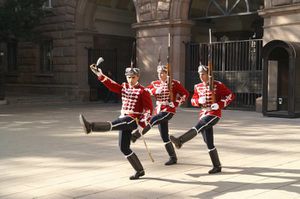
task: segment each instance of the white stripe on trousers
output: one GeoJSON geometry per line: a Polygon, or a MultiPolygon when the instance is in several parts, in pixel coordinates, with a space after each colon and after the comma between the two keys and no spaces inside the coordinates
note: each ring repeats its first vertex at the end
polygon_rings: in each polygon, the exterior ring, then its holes
{"type": "Polygon", "coordinates": [[[115,127],[125,124],[132,124],[130,123],[135,122],[134,118],[132,121],[128,122],[116,123],[118,124],[112,125],[112,128],[115,127]]]}
{"type": "Polygon", "coordinates": [[[151,125],[151,127],[155,125],[157,122],[162,120],[169,116],[171,113],[169,111],[168,114],[165,116],[161,118],[160,118],[153,123],[153,125],[151,125]]]}
{"type": "MultiPolygon", "coordinates": [[[[199,133],[203,128],[207,126],[212,122],[214,121],[212,120],[216,120],[215,119],[220,117],[214,116],[214,118],[213,118],[199,129],[198,131],[197,129],[197,133],[199,133]]],[[[195,127],[195,129],[196,129],[196,128],[195,127]]]]}

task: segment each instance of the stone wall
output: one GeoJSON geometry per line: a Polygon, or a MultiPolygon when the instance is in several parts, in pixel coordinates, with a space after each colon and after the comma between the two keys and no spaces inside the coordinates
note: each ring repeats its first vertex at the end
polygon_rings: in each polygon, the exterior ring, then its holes
{"type": "Polygon", "coordinates": [[[265,0],[265,9],[267,9],[278,6],[289,5],[300,3],[300,0],[265,0]]]}
{"type": "Polygon", "coordinates": [[[112,35],[130,37],[135,37],[135,33],[133,29],[132,31],[131,25],[136,22],[136,18],[135,13],[132,13],[128,11],[109,8],[98,6],[95,14],[94,21],[94,30],[98,33],[96,34],[107,35],[112,35]]]}
{"type": "Polygon", "coordinates": [[[77,81],[76,74],[77,76],[76,55],[75,21],[76,1],[52,1],[53,8],[49,9],[50,13],[42,22],[41,26],[37,29],[42,33],[42,38],[38,39],[34,42],[19,42],[18,47],[18,73],[8,73],[7,83],[11,90],[18,93],[26,92],[31,93],[41,92],[42,89],[36,89],[37,85],[40,88],[45,88],[46,94],[50,90],[54,93],[58,93],[62,95],[70,95],[69,88],[76,88],[77,81]],[[44,39],[52,39],[53,43],[53,72],[45,74],[40,71],[40,57],[39,53],[40,43],[44,39]]]}
{"type": "Polygon", "coordinates": [[[300,29],[300,3],[296,3],[295,1],[285,1],[273,1],[270,3],[275,3],[275,5],[272,4],[268,7],[258,13],[264,18],[264,43],[277,39],[278,40],[283,40],[287,41],[300,42],[300,37],[299,33],[300,29]]]}
{"type": "Polygon", "coordinates": [[[49,14],[38,29],[45,38],[51,38],[53,41],[53,71],[49,74],[42,73],[40,70],[39,40],[33,43],[19,43],[18,54],[18,72],[7,75],[8,79],[8,90],[21,94],[26,92],[31,93],[43,93],[66,96],[70,99],[88,100],[89,96],[88,73],[88,53],[87,48],[98,47],[94,45],[94,39],[99,35],[114,35],[122,37],[137,37],[137,55],[138,63],[145,77],[144,83],[148,83],[156,78],[157,53],[156,49],[162,46],[162,57],[166,63],[168,33],[173,34],[173,44],[171,48],[171,54],[174,77],[184,83],[185,65],[185,43],[191,39],[190,31],[192,24],[188,19],[189,4],[190,0],[134,0],[136,11],[136,18],[125,11],[120,11],[104,8],[99,8],[94,0],[53,0],[51,10],[52,14],[49,14]],[[129,26],[136,21],[138,23],[133,24],[133,29],[129,26]]]}
{"type": "Polygon", "coordinates": [[[170,60],[172,67],[172,71],[174,78],[182,82],[184,86],[185,80],[185,43],[190,41],[191,35],[191,30],[192,22],[188,20],[189,4],[190,0],[159,0],[155,1],[147,0],[139,0],[141,1],[134,0],[137,16],[137,23],[132,26],[136,31],[138,64],[142,69],[142,83],[146,84],[158,78],[156,71],[159,49],[161,46],[161,58],[163,63],[166,64],[168,51],[168,34],[171,34],[172,37],[170,53],[170,60]]]}
{"type": "Polygon", "coordinates": [[[164,20],[169,18],[170,8],[171,0],[159,0],[155,1],[151,0],[133,0],[135,4],[137,16],[137,21],[138,23],[156,20],[164,20]]]}
{"type": "Polygon", "coordinates": [[[53,72],[45,74],[40,71],[40,57],[39,52],[40,44],[39,40],[33,43],[29,42],[19,43],[18,52],[18,71],[7,74],[7,82],[8,90],[21,95],[24,93],[44,93],[58,95],[63,95],[69,99],[80,100],[89,100],[90,90],[88,83],[88,53],[87,48],[100,48],[101,46],[94,45],[94,39],[96,35],[116,35],[126,37],[134,37],[135,33],[131,28],[131,24],[135,22],[135,16],[124,10],[111,9],[98,6],[94,0],[89,1],[83,0],[52,0],[52,8],[49,9],[50,13],[43,21],[41,25],[38,29],[46,39],[52,39],[53,43],[53,72]]]}
{"type": "Polygon", "coordinates": [[[146,84],[152,81],[157,78],[156,68],[158,63],[159,51],[160,46],[161,48],[161,60],[163,64],[167,64],[168,46],[168,34],[171,33],[171,39],[170,60],[172,68],[173,77],[178,80],[180,80],[184,85],[185,79],[185,43],[189,41],[190,37],[191,23],[187,21],[179,21],[171,23],[171,24],[167,21],[161,21],[158,23],[151,23],[137,24],[133,27],[137,30],[137,47],[138,65],[143,67],[141,72],[143,77],[144,78],[140,81],[146,84]]]}

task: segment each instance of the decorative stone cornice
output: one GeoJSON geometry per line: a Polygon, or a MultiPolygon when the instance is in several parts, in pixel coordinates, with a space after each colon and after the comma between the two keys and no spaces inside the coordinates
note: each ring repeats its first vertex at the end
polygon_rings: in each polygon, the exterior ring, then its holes
{"type": "Polygon", "coordinates": [[[75,33],[77,35],[93,35],[97,34],[97,31],[93,30],[87,30],[83,29],[81,30],[76,30],[75,33]]]}
{"type": "Polygon", "coordinates": [[[134,3],[136,8],[137,20],[139,22],[143,22],[157,20],[161,20],[169,18],[170,13],[169,15],[170,10],[171,0],[133,0],[134,3]]]}
{"type": "Polygon", "coordinates": [[[294,13],[299,13],[300,9],[300,4],[291,4],[293,5],[289,5],[274,7],[266,9],[260,10],[258,12],[259,15],[265,17],[277,15],[282,15],[294,13]]]}
{"type": "Polygon", "coordinates": [[[168,27],[179,26],[190,26],[194,25],[194,22],[189,20],[185,20],[177,19],[179,20],[174,20],[156,21],[144,22],[132,24],[132,28],[137,29],[139,29],[144,28],[142,29],[157,27],[163,27],[170,26],[168,27]]]}

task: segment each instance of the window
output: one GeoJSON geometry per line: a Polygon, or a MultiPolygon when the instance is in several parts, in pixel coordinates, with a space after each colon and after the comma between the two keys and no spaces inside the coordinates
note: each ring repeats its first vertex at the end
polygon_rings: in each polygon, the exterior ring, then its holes
{"type": "Polygon", "coordinates": [[[234,14],[245,13],[250,13],[250,10],[248,0],[240,1],[242,0],[228,0],[224,1],[210,0],[210,1],[207,8],[206,9],[206,16],[211,16],[216,15],[212,13],[218,13],[220,15],[229,16],[234,14]]]}
{"type": "Polygon", "coordinates": [[[43,8],[52,8],[52,0],[46,0],[43,6],[43,8]]]}
{"type": "Polygon", "coordinates": [[[13,72],[17,71],[18,67],[17,69],[17,41],[13,40],[12,41],[8,41],[7,44],[7,66],[8,72],[13,72]]]}
{"type": "Polygon", "coordinates": [[[52,54],[53,48],[53,44],[52,40],[46,40],[42,42],[40,46],[40,72],[45,73],[49,73],[53,72],[53,58],[52,54]]]}

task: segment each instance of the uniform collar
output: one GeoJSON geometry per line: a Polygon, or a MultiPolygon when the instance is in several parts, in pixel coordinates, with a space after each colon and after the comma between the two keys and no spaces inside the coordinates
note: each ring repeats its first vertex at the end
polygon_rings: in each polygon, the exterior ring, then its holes
{"type": "Polygon", "coordinates": [[[158,80],[162,83],[166,83],[164,84],[168,83],[168,80],[162,81],[164,80],[158,80]]]}
{"type": "Polygon", "coordinates": [[[208,86],[209,85],[208,82],[203,82],[202,81],[203,85],[208,86]]]}
{"type": "Polygon", "coordinates": [[[136,88],[139,84],[139,82],[136,83],[136,84],[132,86],[129,84],[128,83],[129,87],[130,88],[136,88]]]}
{"type": "Polygon", "coordinates": [[[168,76],[165,81],[164,81],[160,79],[158,80],[162,83],[168,83],[169,77],[170,76],[168,76]]]}

